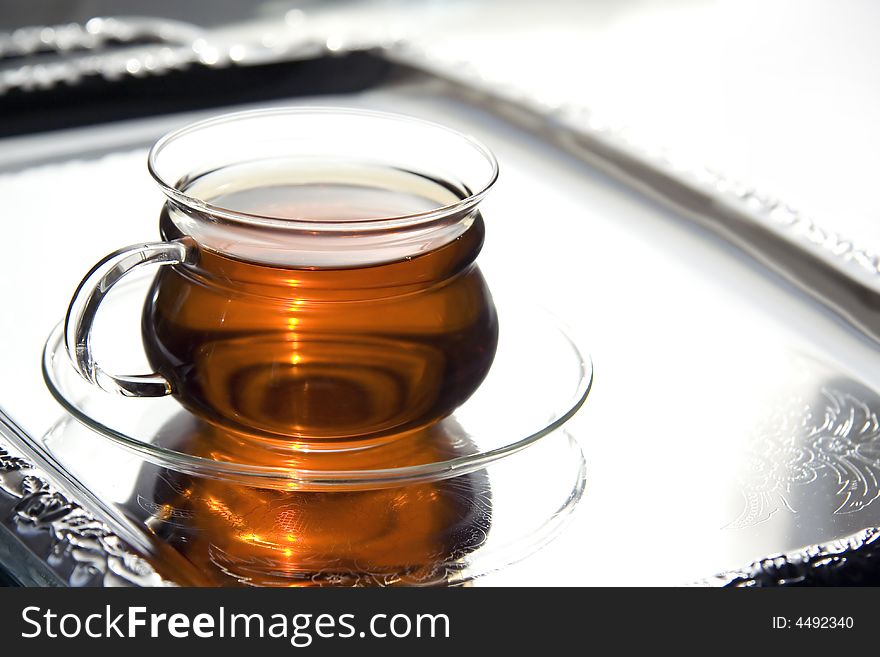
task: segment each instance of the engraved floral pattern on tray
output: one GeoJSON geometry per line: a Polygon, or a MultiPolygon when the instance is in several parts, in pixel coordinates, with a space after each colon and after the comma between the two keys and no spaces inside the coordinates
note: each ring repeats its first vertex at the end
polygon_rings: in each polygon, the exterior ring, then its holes
{"type": "Polygon", "coordinates": [[[739,481],[745,502],[742,513],[726,527],[732,529],[745,528],[765,521],[780,510],[798,513],[790,497],[796,488],[815,485],[830,476],[836,485],[834,514],[847,514],[864,510],[880,496],[880,421],[877,410],[880,404],[871,402],[868,396],[877,397],[869,390],[851,381],[822,387],[816,401],[796,399],[775,411],[746,444],[747,461],[739,481]]]}

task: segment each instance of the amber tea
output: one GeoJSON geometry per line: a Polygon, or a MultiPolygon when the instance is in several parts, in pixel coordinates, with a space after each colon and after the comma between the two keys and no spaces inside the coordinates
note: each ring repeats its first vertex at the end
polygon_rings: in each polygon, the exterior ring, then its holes
{"type": "Polygon", "coordinates": [[[149,152],[148,169],[167,199],[159,221],[163,241],[133,245],[108,255],[89,272],[73,296],[65,322],[65,346],[73,366],[83,378],[106,391],[131,397],[174,396],[185,408],[217,428],[258,442],[272,452],[360,449],[414,433],[449,415],[477,389],[494,359],[498,329],[493,301],[475,261],[484,241],[484,223],[476,208],[498,178],[497,161],[483,145],[444,126],[405,116],[347,109],[293,107],[256,110],[212,118],[180,129],[160,139],[149,152]],[[104,295],[125,275],[144,266],[159,266],[141,318],[143,342],[153,373],[115,376],[97,364],[92,347],[92,327],[104,295]]]}
{"type": "MultiPolygon", "coordinates": [[[[322,266],[298,266],[296,242],[292,238],[286,253],[284,238],[274,245],[268,263],[236,256],[234,242],[224,247],[234,255],[202,247],[195,265],[166,267],[157,276],[143,318],[144,344],[152,365],[171,382],[185,404],[204,418],[249,434],[258,426],[261,434],[341,445],[362,439],[392,436],[424,426],[452,412],[478,388],[494,358],[498,327],[491,298],[475,259],[484,241],[484,222],[476,213],[458,237],[427,252],[414,252],[388,262],[370,262],[370,247],[359,249],[360,266],[345,267],[331,260],[322,266]]],[[[315,165],[306,169],[266,163],[213,172],[188,183],[185,191],[217,207],[271,219],[342,223],[416,214],[458,200],[453,191],[438,182],[399,171],[349,167],[335,171],[315,165]]],[[[162,214],[162,237],[173,240],[182,236],[172,205],[162,214]]]]}

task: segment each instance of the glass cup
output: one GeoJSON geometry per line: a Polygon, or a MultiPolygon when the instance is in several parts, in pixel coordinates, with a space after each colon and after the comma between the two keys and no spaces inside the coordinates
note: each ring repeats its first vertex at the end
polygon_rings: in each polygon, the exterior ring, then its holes
{"type": "Polygon", "coordinates": [[[92,269],[75,292],[65,322],[65,346],[78,374],[104,390],[133,397],[171,395],[198,417],[222,429],[277,447],[299,449],[349,449],[391,440],[423,428],[452,413],[476,390],[492,365],[499,327],[491,295],[475,261],[484,240],[484,224],[477,207],[497,179],[497,161],[482,144],[443,126],[403,116],[355,110],[316,108],[290,108],[241,112],[197,123],[164,136],[149,152],[149,170],[168,198],[159,218],[162,241],[131,246],[109,255],[92,269]],[[142,316],[143,345],[154,374],[116,376],[103,370],[92,357],[91,330],[100,303],[113,285],[130,272],[150,264],[164,265],[154,279],[142,316]]]}

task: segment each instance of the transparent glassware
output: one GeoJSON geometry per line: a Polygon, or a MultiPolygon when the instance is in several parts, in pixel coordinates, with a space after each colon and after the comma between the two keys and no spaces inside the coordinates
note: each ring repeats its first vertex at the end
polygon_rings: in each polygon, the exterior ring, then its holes
{"type": "Polygon", "coordinates": [[[394,115],[318,108],[248,112],[202,122],[168,135],[152,149],[148,168],[167,196],[160,217],[161,242],[131,246],[110,255],[89,272],[44,350],[43,374],[50,391],[68,412],[43,439],[43,446],[83,488],[99,496],[114,513],[196,566],[202,585],[459,585],[524,557],[551,540],[568,521],[584,490],[585,464],[579,445],[562,427],[583,404],[592,384],[592,366],[553,317],[512,294],[497,306],[476,264],[486,229],[477,207],[497,179],[498,165],[485,146],[441,126],[394,115]],[[154,373],[115,376],[97,363],[154,373]],[[145,349],[133,351],[137,318],[145,349]],[[299,215],[279,201],[296,197],[299,215]]]}
{"type": "Polygon", "coordinates": [[[174,396],[185,407],[214,426],[288,449],[351,449],[397,438],[422,430],[453,412],[479,387],[494,359],[499,326],[492,298],[475,261],[483,242],[484,228],[477,206],[498,178],[498,164],[490,152],[476,141],[439,125],[396,115],[340,109],[263,109],[220,117],[183,128],[158,141],[149,155],[149,170],[168,198],[160,219],[161,242],[131,246],[111,254],[90,271],[73,296],[63,332],[67,351],[79,375],[101,389],[128,397],[174,396]],[[148,265],[161,265],[143,311],[142,335],[153,374],[113,375],[99,366],[92,347],[92,326],[106,294],[127,274],[148,265]],[[277,195],[295,195],[297,203],[277,210],[277,195]]]}
{"type": "MultiPolygon", "coordinates": [[[[81,377],[73,367],[64,347],[62,323],[48,337],[43,358],[43,374],[49,391],[71,416],[92,430],[92,440],[102,438],[145,461],[167,470],[257,487],[316,491],[373,489],[440,480],[474,472],[546,441],[553,441],[568,420],[581,408],[590,393],[593,377],[592,365],[550,313],[501,295],[498,305],[500,331],[496,355],[486,378],[471,397],[446,418],[401,440],[381,442],[360,450],[287,450],[266,442],[259,443],[205,422],[188,411],[174,396],[132,398],[107,394],[81,377]]],[[[109,362],[133,362],[129,334],[133,311],[140,307],[152,284],[148,276],[136,276],[120,285],[107,299],[96,329],[103,355],[109,362]]]]}
{"type": "MultiPolygon", "coordinates": [[[[497,353],[486,378],[471,398],[448,417],[407,437],[357,450],[280,451],[209,424],[186,410],[173,396],[133,398],[107,394],[81,378],[65,352],[61,323],[50,336],[44,352],[43,373],[50,391],[68,412],[42,440],[46,448],[83,487],[98,495],[127,521],[147,529],[152,540],[179,553],[197,567],[199,585],[246,586],[443,586],[463,584],[529,556],[557,536],[569,522],[583,494],[587,475],[583,451],[564,426],[588,398],[593,369],[552,315],[502,295],[499,299],[499,337],[497,353]]],[[[115,289],[106,300],[96,332],[108,362],[123,362],[131,352],[125,327],[151,286],[149,277],[135,276],[115,289]]]]}

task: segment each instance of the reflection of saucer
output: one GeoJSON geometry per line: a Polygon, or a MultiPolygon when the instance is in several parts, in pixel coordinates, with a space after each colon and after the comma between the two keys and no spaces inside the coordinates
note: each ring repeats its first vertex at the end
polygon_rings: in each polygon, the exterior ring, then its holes
{"type": "MultiPolygon", "coordinates": [[[[111,441],[95,441],[93,431],[65,417],[42,439],[47,450],[80,483],[195,564],[210,583],[220,585],[310,586],[315,585],[450,585],[463,583],[526,557],[554,538],[566,523],[584,491],[586,465],[578,444],[560,429],[526,449],[461,476],[373,489],[343,490],[338,487],[316,491],[268,489],[173,471],[150,462],[111,441]]],[[[195,452],[219,439],[206,425],[185,419],[166,428],[179,447],[195,452]]],[[[413,451],[457,451],[466,445],[456,433],[435,432],[413,451]]]]}
{"type": "MultiPolygon", "coordinates": [[[[62,327],[55,328],[46,345],[43,365],[44,377],[52,394],[77,420],[145,460],[178,472],[269,488],[313,490],[392,487],[407,483],[434,481],[473,472],[536,443],[566,422],[585,401],[592,381],[592,367],[553,318],[539,310],[511,303],[499,306],[500,333],[497,354],[489,374],[475,394],[436,430],[461,436],[454,449],[408,450],[406,444],[412,436],[361,450],[353,456],[288,450],[282,454],[252,445],[238,451],[231,449],[218,454],[179,443],[179,434],[167,428],[192,417],[173,397],[132,398],[109,394],[85,382],[75,373],[64,348],[62,327]]],[[[101,314],[123,326],[142,301],[146,284],[125,286],[105,300],[101,314]]],[[[123,355],[131,352],[131,332],[121,329],[108,331],[101,339],[104,347],[123,355]]],[[[104,359],[112,367],[112,353],[104,359]]]]}

